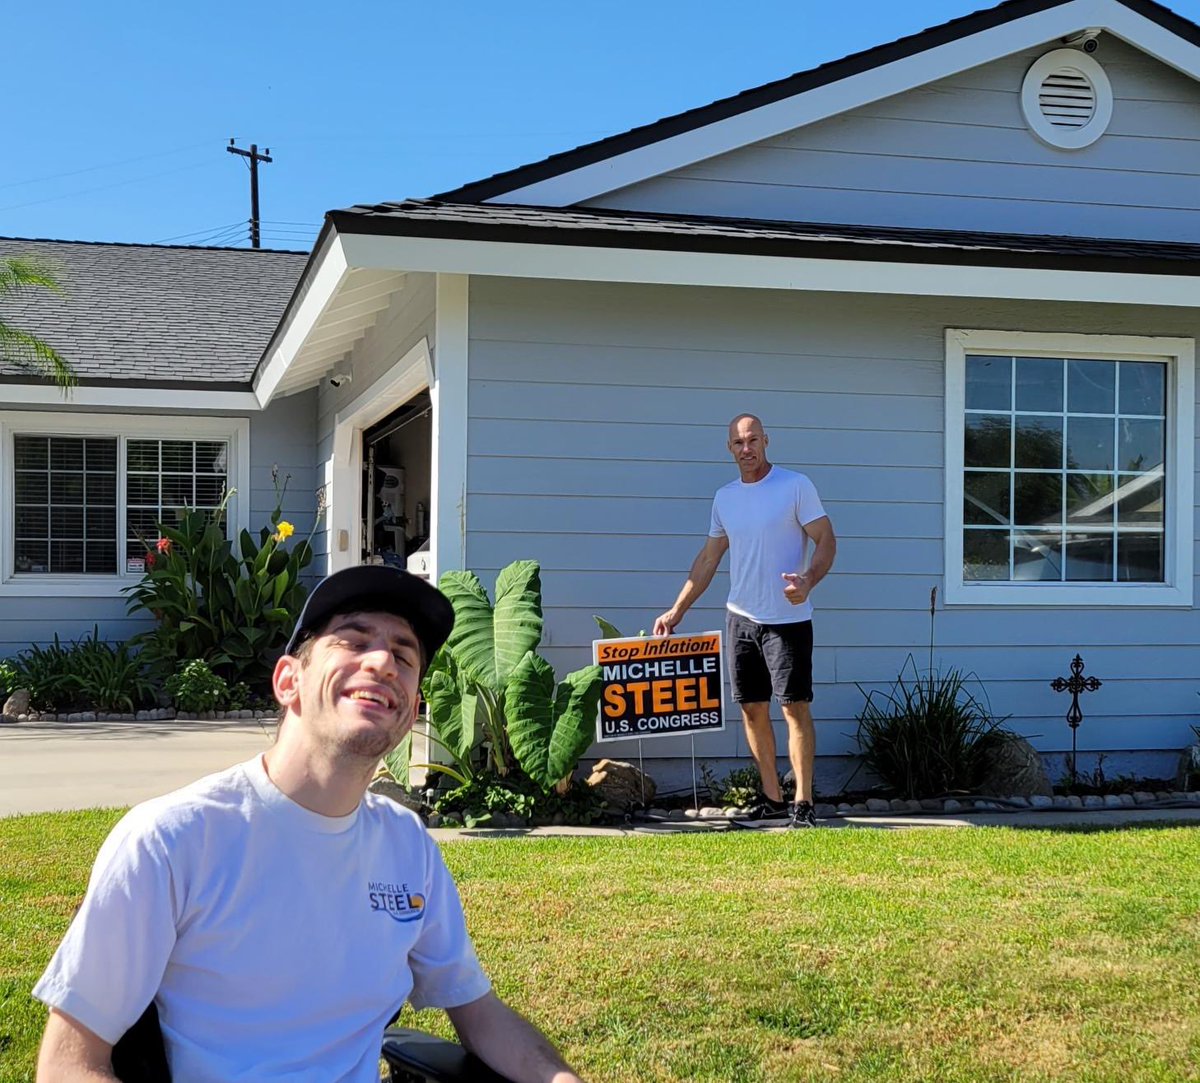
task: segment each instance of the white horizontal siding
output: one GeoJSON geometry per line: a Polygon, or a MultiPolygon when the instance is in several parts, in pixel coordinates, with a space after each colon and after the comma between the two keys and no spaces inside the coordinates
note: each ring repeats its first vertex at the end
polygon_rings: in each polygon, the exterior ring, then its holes
{"type": "Polygon", "coordinates": [[[1068,152],[1044,145],[1029,132],[1020,109],[1020,86],[1030,63],[1053,46],[1016,55],[591,200],[598,207],[775,219],[1197,241],[1200,235],[1196,182],[1200,172],[1200,91],[1193,81],[1107,34],[1095,55],[1110,77],[1115,98],[1109,131],[1090,147],[1068,152]]]}
{"type": "MultiPolygon", "coordinates": [[[[547,654],[561,674],[588,662],[598,614],[635,636],[672,602],[707,529],[713,491],[736,474],[724,445],[726,423],[737,411],[752,410],[766,421],[772,459],[812,476],[839,534],[839,562],[816,594],[816,711],[822,755],[848,752],[864,687],[890,684],[910,654],[927,665],[930,591],[942,577],[942,399],[944,327],[965,326],[1072,332],[1197,336],[1200,322],[1183,312],[1068,305],[803,295],[477,279],[472,282],[468,486],[468,564],[490,588],[499,569],[514,559],[535,558],[543,565],[547,654]]],[[[1105,685],[1085,703],[1081,747],[1167,748],[1181,745],[1196,714],[1195,662],[1200,626],[1194,611],[985,608],[943,610],[936,619],[937,663],[979,673],[995,710],[1047,752],[1070,747],[1065,702],[1048,688],[1078,650],[1105,685]]],[[[725,568],[684,622],[689,631],[723,626],[725,568]]],[[[738,725],[696,741],[699,755],[744,755],[738,725]]],[[[646,742],[647,756],[687,755],[687,739],[646,742]]]]}

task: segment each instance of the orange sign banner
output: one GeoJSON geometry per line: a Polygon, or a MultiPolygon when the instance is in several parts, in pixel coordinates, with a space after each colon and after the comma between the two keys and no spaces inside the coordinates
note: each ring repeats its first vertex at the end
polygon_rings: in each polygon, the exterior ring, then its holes
{"type": "Polygon", "coordinates": [[[593,643],[593,660],[602,667],[602,693],[597,728],[598,742],[724,730],[722,694],[721,633],[716,631],[690,635],[600,640],[593,643]]]}

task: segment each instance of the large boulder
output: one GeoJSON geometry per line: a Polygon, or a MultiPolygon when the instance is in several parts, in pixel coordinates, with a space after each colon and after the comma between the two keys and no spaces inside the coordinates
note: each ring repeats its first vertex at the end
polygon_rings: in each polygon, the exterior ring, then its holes
{"type": "Polygon", "coordinates": [[[1004,797],[1013,796],[1041,796],[1052,797],[1054,792],[1040,755],[1026,739],[1007,731],[996,730],[981,739],[977,746],[982,759],[979,793],[1004,797]]]}
{"type": "Polygon", "coordinates": [[[594,790],[612,809],[626,811],[650,804],[656,793],[656,786],[653,780],[631,763],[601,758],[594,766],[592,773],[586,780],[586,784],[594,790]]]}
{"type": "Polygon", "coordinates": [[[16,721],[19,715],[29,715],[31,694],[29,689],[16,689],[6,700],[0,712],[0,716],[9,721],[16,721]]]}
{"type": "Polygon", "coordinates": [[[411,810],[420,813],[424,806],[418,794],[411,793],[398,783],[387,777],[377,776],[369,785],[370,791],[378,795],[386,797],[411,810]]]}
{"type": "Polygon", "coordinates": [[[1181,791],[1192,791],[1200,788],[1200,738],[1194,743],[1183,749],[1180,756],[1175,781],[1175,789],[1181,791]]]}

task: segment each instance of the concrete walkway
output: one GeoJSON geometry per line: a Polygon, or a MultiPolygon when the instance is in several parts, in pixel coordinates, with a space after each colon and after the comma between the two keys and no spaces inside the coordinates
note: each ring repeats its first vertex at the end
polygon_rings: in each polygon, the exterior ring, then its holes
{"type": "MultiPolygon", "coordinates": [[[[270,746],[274,726],[261,721],[210,721],[179,719],[153,722],[36,723],[0,724],[0,817],[35,812],[131,805],[176,789],[198,778],[247,759],[270,746]]],[[[924,827],[1007,826],[1053,828],[1080,825],[1103,827],[1164,822],[1200,824],[1200,807],[1164,809],[1149,808],[961,813],[948,815],[886,814],[840,816],[822,821],[823,827],[897,829],[924,827]]],[[[718,820],[711,825],[686,822],[635,823],[619,827],[547,827],[527,829],[434,829],[434,836],[445,841],[505,837],[648,835],[738,829],[718,820]]],[[[747,829],[774,832],[788,830],[781,825],[770,824],[747,829]]]]}
{"type": "Polygon", "coordinates": [[[171,720],[151,722],[34,723],[0,724],[0,816],[47,811],[131,805],[176,789],[198,778],[247,759],[271,745],[273,727],[258,721],[223,721],[171,720]]]}

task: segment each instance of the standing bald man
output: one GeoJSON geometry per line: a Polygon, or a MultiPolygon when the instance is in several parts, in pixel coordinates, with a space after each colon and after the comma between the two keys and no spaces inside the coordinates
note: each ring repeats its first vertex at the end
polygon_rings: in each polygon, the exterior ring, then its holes
{"type": "Polygon", "coordinates": [[[730,593],[727,602],[726,640],[733,697],[741,709],[748,744],[761,778],[763,801],[752,810],[753,819],[788,815],[790,827],[816,827],[812,789],[815,737],[811,708],[813,631],[810,593],[831,569],[837,548],[834,531],[811,481],[805,475],[770,464],[767,458],[768,437],[758,416],[740,413],[729,424],[728,446],[741,476],[720,489],[714,498],[709,533],[673,606],[655,620],[654,635],[669,635],[709,585],[726,550],[731,552],[730,593]],[[779,700],[788,728],[789,757],[796,781],[795,801],[789,806],[783,802],[776,766],[776,743],[769,713],[772,694],[779,700]]]}

